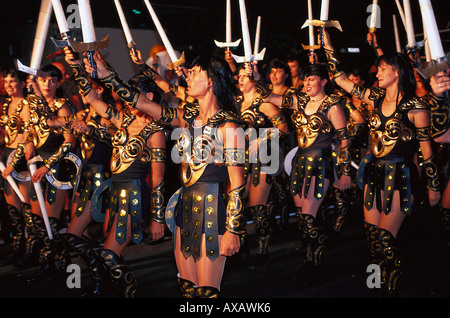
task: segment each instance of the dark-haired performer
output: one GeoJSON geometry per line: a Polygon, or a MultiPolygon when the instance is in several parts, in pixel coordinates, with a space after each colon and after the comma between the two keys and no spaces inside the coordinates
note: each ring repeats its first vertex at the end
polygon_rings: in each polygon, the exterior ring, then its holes
{"type": "MultiPolygon", "coordinates": [[[[51,118],[47,121],[51,127],[60,127],[65,126],[73,129],[79,143],[82,164],[79,181],[72,200],[70,221],[63,236],[63,243],[58,252],[60,261],[59,263],[60,269],[66,272],[66,268],[70,263],[70,256],[73,251],[86,263],[94,283],[81,295],[87,297],[101,297],[104,293],[104,289],[110,286],[101,273],[102,269],[101,260],[97,252],[100,244],[86,235],[86,229],[93,219],[90,212],[93,195],[101,186],[111,178],[110,166],[112,150],[112,136],[117,129],[108,119],[101,117],[91,105],[85,102],[86,108],[71,116],[51,118]]],[[[109,92],[93,80],[88,78],[79,64],[69,64],[73,72],[75,81],[85,85],[90,85],[94,95],[105,103],[114,105],[115,101],[109,92]]],[[[105,209],[104,205],[98,204],[96,221],[100,222],[101,214],[105,209]]],[[[102,202],[107,201],[101,196],[102,202]]]]}
{"type": "MultiPolygon", "coordinates": [[[[288,132],[288,126],[284,116],[279,108],[270,103],[264,102],[253,76],[252,68],[247,63],[238,67],[238,79],[240,94],[237,98],[237,104],[241,119],[247,124],[249,141],[246,167],[247,189],[246,194],[250,216],[255,224],[257,247],[256,259],[252,265],[257,268],[265,266],[270,259],[269,250],[269,244],[272,234],[271,208],[268,203],[274,176],[280,173],[282,165],[281,160],[281,140],[288,132]],[[264,147],[271,152],[271,160],[266,160],[260,155],[267,155],[266,150],[261,151],[264,147]]],[[[253,68],[258,66],[253,64],[253,68]]]]}
{"type": "MultiPolygon", "coordinates": [[[[108,212],[104,224],[106,240],[100,255],[108,272],[109,278],[114,284],[122,297],[131,298],[137,296],[137,283],[129,269],[124,263],[122,254],[126,246],[131,242],[137,244],[142,241],[143,235],[142,230],[143,220],[150,216],[147,214],[151,211],[151,235],[153,240],[159,240],[164,234],[164,215],[163,206],[165,155],[165,137],[162,125],[146,114],[125,104],[123,109],[118,109],[114,105],[108,104],[97,98],[88,81],[77,80],[81,93],[87,102],[95,108],[97,112],[117,126],[117,131],[112,138],[113,149],[110,166],[112,177],[108,212]],[[146,180],[150,173],[150,185],[146,180]]],[[[158,100],[161,96],[155,83],[144,77],[149,84],[145,87],[142,83],[137,90],[150,100],[154,98],[158,100]]],[[[70,64],[80,64],[81,62],[74,59],[72,54],[66,51],[66,61],[70,64]]],[[[89,74],[93,71],[88,61],[84,59],[86,70],[89,74]]],[[[95,58],[99,65],[103,65],[97,52],[95,58]]]]}
{"type": "Polygon", "coordinates": [[[66,100],[61,97],[60,83],[62,75],[59,69],[52,65],[46,65],[40,69],[46,76],[37,76],[35,81],[30,79],[28,80],[32,87],[34,94],[27,95],[27,100],[30,110],[30,138],[25,147],[25,154],[27,161],[37,155],[42,156],[43,162],[37,164],[38,168],[31,179],[31,183],[40,182],[44,193],[45,204],[53,237],[53,241],[49,238],[34,187],[30,184],[30,197],[33,216],[33,231],[30,235],[32,239],[36,238],[43,246],[40,252],[40,258],[41,268],[27,282],[32,282],[46,278],[55,277],[56,271],[55,265],[56,245],[60,243],[61,237],[58,232],[62,227],[60,220],[60,216],[65,203],[68,190],[57,188],[45,179],[46,174],[52,172],[56,179],[61,176],[60,162],[70,151],[75,145],[76,140],[71,130],[64,127],[56,129],[48,126],[47,120],[53,116],[70,116],[72,112],[66,100]]]}
{"type": "MultiPolygon", "coordinates": [[[[0,125],[4,127],[5,131],[5,147],[1,153],[1,161],[6,167],[2,174],[5,181],[2,186],[4,192],[9,220],[12,232],[12,252],[6,258],[2,260],[2,264],[12,264],[14,269],[16,264],[23,255],[26,248],[26,243],[25,228],[31,226],[31,208],[28,197],[29,181],[16,181],[23,197],[28,202],[22,202],[12,188],[6,181],[6,177],[10,175],[14,170],[21,172],[27,169],[23,154],[24,147],[29,133],[29,110],[28,105],[25,100],[26,75],[13,69],[3,71],[3,82],[4,88],[8,96],[3,106],[3,113],[0,118],[0,125]],[[8,159],[13,151],[16,152],[8,165],[8,159]]],[[[6,224],[1,225],[6,228],[6,224]]]]}
{"type": "Polygon", "coordinates": [[[431,142],[431,134],[430,117],[427,103],[416,96],[416,84],[412,65],[407,57],[399,53],[381,55],[376,61],[378,86],[367,89],[357,85],[346,77],[341,70],[326,30],[323,34],[325,52],[328,60],[328,68],[338,85],[348,92],[372,106],[375,110],[369,116],[369,127],[371,152],[363,160],[358,172],[358,181],[364,188],[364,206],[365,228],[372,263],[380,265],[382,274],[382,289],[388,296],[397,294],[402,270],[402,263],[396,243],[396,236],[405,217],[411,213],[412,203],[420,188],[417,168],[413,161],[413,156],[418,150],[419,145],[424,158],[422,165],[428,182],[427,187],[431,206],[437,205],[440,199],[438,171],[434,159],[431,142]]]}
{"type": "Polygon", "coordinates": [[[339,189],[343,191],[349,188],[351,184],[350,167],[351,157],[349,149],[351,143],[346,128],[346,117],[340,102],[342,97],[334,93],[334,89],[325,66],[318,64],[309,64],[304,71],[304,92],[289,90],[282,96],[270,95],[267,100],[279,106],[293,109],[292,119],[297,131],[297,137],[298,149],[293,159],[290,180],[290,191],[293,196],[299,218],[299,226],[306,241],[304,245],[305,251],[305,262],[299,271],[295,273],[293,278],[307,287],[317,284],[324,278],[324,269],[322,265],[324,247],[324,232],[317,222],[317,213],[324,199],[333,177],[332,146],[333,140],[336,136],[339,143],[337,152],[337,162],[340,168],[339,189]]]}
{"type": "Polygon", "coordinates": [[[244,132],[239,126],[240,121],[236,113],[231,71],[227,63],[222,58],[207,55],[196,57],[189,68],[187,76],[187,94],[198,101],[194,104],[185,104],[178,108],[164,107],[153,102],[120,80],[115,74],[111,74],[97,58],[98,75],[104,84],[109,87],[131,106],[149,114],[154,118],[163,121],[176,127],[182,127],[178,145],[181,156],[183,186],[177,202],[175,217],[175,230],[174,252],[179,274],[178,282],[183,297],[203,297],[214,298],[219,296],[220,289],[226,257],[236,253],[240,246],[240,235],[245,234],[245,224],[242,213],[245,184],[244,175],[245,147],[244,132]],[[222,199],[225,193],[228,197],[226,202],[222,199]]]}

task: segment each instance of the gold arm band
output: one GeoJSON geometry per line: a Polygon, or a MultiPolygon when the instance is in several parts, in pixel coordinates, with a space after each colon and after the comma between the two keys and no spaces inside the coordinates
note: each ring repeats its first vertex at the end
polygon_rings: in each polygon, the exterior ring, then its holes
{"type": "Polygon", "coordinates": [[[338,77],[342,75],[344,72],[340,70],[340,63],[338,59],[336,57],[334,51],[326,49],[324,49],[327,59],[327,67],[330,74],[332,75],[333,79],[338,77]]]}
{"type": "Polygon", "coordinates": [[[225,148],[224,150],[225,164],[227,166],[243,166],[245,163],[245,149],[233,149],[225,148]]]}
{"type": "Polygon", "coordinates": [[[425,173],[425,176],[427,180],[427,188],[434,191],[439,191],[440,189],[439,173],[436,165],[434,162],[435,157],[434,154],[431,157],[423,161],[421,165],[425,173]]]}
{"type": "Polygon", "coordinates": [[[243,213],[244,201],[245,187],[245,183],[237,188],[233,189],[228,192],[227,214],[226,223],[226,229],[230,232],[237,235],[244,235],[246,232],[246,224],[245,219],[243,213]]]}
{"type": "Polygon", "coordinates": [[[361,100],[363,99],[365,94],[367,90],[368,89],[364,87],[356,84],[354,84],[354,85],[350,93],[350,94],[356,98],[361,100]]]}
{"type": "Polygon", "coordinates": [[[151,196],[152,199],[151,204],[151,216],[154,221],[158,223],[164,223],[165,219],[164,204],[164,195],[163,197],[164,189],[164,181],[162,181],[159,185],[152,189],[151,196]]]}
{"type": "Polygon", "coordinates": [[[339,166],[340,170],[340,172],[344,175],[350,175],[351,173],[351,155],[349,150],[350,144],[346,146],[341,148],[337,156],[337,162],[339,166]]]}
{"type": "Polygon", "coordinates": [[[159,121],[169,124],[173,121],[172,120],[177,118],[178,116],[177,110],[174,108],[173,108],[166,106],[162,106],[161,109],[161,116],[159,120],[159,121]]]}
{"type": "Polygon", "coordinates": [[[16,150],[12,159],[10,163],[12,167],[17,168],[18,164],[21,159],[25,157],[24,152],[25,145],[24,143],[20,143],[19,145],[18,143],[16,150]]]}
{"type": "Polygon", "coordinates": [[[52,155],[44,165],[47,169],[51,170],[56,164],[58,162],[70,152],[71,147],[71,143],[70,142],[66,142],[62,144],[56,153],[52,155]]]}
{"type": "Polygon", "coordinates": [[[349,139],[349,135],[346,127],[341,128],[335,130],[337,131],[335,132],[337,140],[340,141],[342,140],[349,139]]]}
{"type": "Polygon", "coordinates": [[[427,141],[431,140],[431,126],[426,126],[428,127],[424,127],[416,128],[416,133],[418,141],[427,141]]]}
{"type": "Polygon", "coordinates": [[[150,148],[151,156],[151,162],[155,162],[164,163],[166,162],[166,149],[164,148],[150,148]]]}

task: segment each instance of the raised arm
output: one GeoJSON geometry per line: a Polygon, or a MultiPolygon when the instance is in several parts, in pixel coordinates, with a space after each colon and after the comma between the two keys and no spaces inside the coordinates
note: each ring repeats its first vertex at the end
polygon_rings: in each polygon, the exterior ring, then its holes
{"type": "MultiPolygon", "coordinates": [[[[183,114],[184,110],[177,108],[172,108],[160,105],[152,101],[139,91],[127,83],[120,79],[120,77],[115,73],[107,69],[107,68],[101,59],[99,53],[94,54],[94,61],[95,59],[99,79],[104,85],[119,96],[123,102],[127,103],[128,105],[149,115],[153,118],[164,122],[173,126],[184,126],[183,114]]],[[[89,63],[85,63],[86,71],[91,74],[93,70],[89,63]]]]}
{"type": "Polygon", "coordinates": [[[346,74],[340,69],[340,65],[338,59],[337,59],[328,34],[324,28],[323,33],[324,49],[327,59],[327,65],[329,73],[332,75],[334,81],[343,89],[355,97],[363,101],[367,104],[373,107],[374,104],[372,100],[368,98],[370,94],[370,90],[356,84],[354,82],[347,78],[346,74]]]}
{"type": "Polygon", "coordinates": [[[183,101],[188,100],[187,97],[185,88],[181,86],[174,85],[167,81],[159,74],[143,61],[141,51],[136,49],[136,56],[130,49],[130,55],[133,62],[139,66],[146,76],[152,78],[155,82],[165,93],[173,95],[183,101]]]}

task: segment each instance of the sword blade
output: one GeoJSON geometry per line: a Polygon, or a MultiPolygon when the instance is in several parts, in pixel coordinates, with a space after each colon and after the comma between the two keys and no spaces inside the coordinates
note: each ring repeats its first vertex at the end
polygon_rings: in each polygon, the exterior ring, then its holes
{"type": "MultiPolygon", "coordinates": [[[[21,202],[26,203],[26,201],[24,197],[20,191],[16,183],[12,177],[11,175],[8,175],[6,179],[13,189],[14,191],[21,201],[21,202]]],[[[3,162],[0,161],[0,171],[3,172],[6,168],[3,162]]]]}
{"type": "Polygon", "coordinates": [[[144,0],[145,3],[153,21],[164,45],[168,54],[172,61],[172,63],[175,63],[178,59],[176,54],[164,30],[152,6],[148,0],[144,0]]]}
{"type": "Polygon", "coordinates": [[[44,50],[48,30],[51,16],[52,4],[50,0],[42,0],[37,25],[34,41],[31,58],[30,67],[34,69],[39,69],[41,63],[44,50]]]}
{"type": "MultiPolygon", "coordinates": [[[[43,196],[42,191],[41,185],[38,181],[32,184],[34,186],[41,212],[50,241],[51,239],[52,241],[53,237],[49,220],[47,210],[45,204],[45,200],[43,196]]],[[[33,176],[37,169],[36,165],[34,162],[30,163],[29,164],[29,168],[31,175],[32,176],[33,176]]]]}
{"type": "Polygon", "coordinates": [[[29,67],[23,64],[17,59],[14,61],[17,69],[18,70],[27,74],[29,74],[35,76],[44,77],[49,76],[49,73],[47,72],[40,71],[40,70],[29,67]]]}

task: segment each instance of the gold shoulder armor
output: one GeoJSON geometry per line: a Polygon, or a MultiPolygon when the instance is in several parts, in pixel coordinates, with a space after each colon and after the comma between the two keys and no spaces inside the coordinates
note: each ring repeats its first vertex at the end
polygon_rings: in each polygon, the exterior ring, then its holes
{"type": "Polygon", "coordinates": [[[65,98],[60,98],[56,100],[50,105],[49,105],[52,112],[55,112],[61,108],[67,101],[65,98]]]}
{"type": "Polygon", "coordinates": [[[185,111],[183,116],[186,121],[190,121],[195,118],[198,114],[199,110],[199,105],[196,103],[186,103],[188,102],[184,103],[182,107],[185,111]]]}
{"type": "Polygon", "coordinates": [[[373,101],[376,101],[385,96],[386,92],[386,90],[382,88],[378,87],[371,87],[370,89],[370,93],[368,98],[373,101]]]}
{"type": "MultiPolygon", "coordinates": [[[[296,93],[298,100],[298,105],[300,105],[298,106],[303,105],[301,106],[306,105],[309,100],[308,94],[307,96],[306,93],[299,91],[296,93]]],[[[300,106],[299,108],[301,108],[300,106]]]]}
{"type": "Polygon", "coordinates": [[[333,105],[340,102],[343,97],[341,97],[343,96],[335,93],[328,95],[327,101],[331,104],[329,105],[333,105]]]}
{"type": "Polygon", "coordinates": [[[401,104],[401,109],[403,110],[422,109],[427,110],[428,108],[429,110],[431,105],[426,100],[426,99],[418,97],[416,97],[411,99],[405,103],[401,104]]]}

